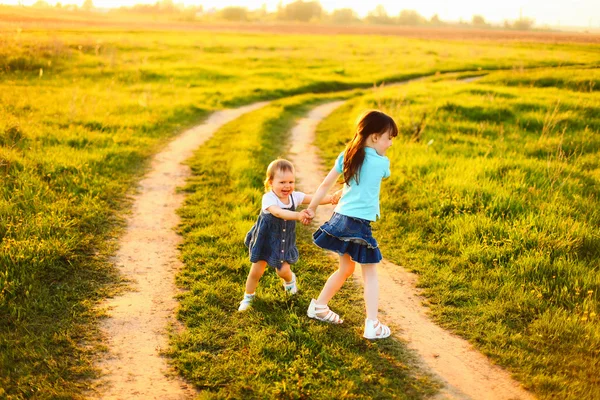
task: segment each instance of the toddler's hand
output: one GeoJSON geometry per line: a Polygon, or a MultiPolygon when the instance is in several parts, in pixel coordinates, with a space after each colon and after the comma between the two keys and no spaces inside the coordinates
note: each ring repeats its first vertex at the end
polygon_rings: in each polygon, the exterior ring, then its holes
{"type": "Polygon", "coordinates": [[[313,217],[311,217],[309,212],[306,209],[300,212],[300,221],[301,221],[303,225],[307,225],[311,222],[313,217]]]}
{"type": "Polygon", "coordinates": [[[338,204],[339,201],[341,197],[342,193],[342,189],[340,189],[333,194],[331,198],[331,204],[334,205],[338,204]]]}

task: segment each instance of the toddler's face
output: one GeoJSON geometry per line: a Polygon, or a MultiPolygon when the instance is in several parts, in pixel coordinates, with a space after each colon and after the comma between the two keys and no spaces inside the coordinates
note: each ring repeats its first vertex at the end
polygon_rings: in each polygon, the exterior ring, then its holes
{"type": "Polygon", "coordinates": [[[279,170],[275,172],[273,180],[271,181],[271,185],[272,189],[276,196],[287,203],[288,196],[294,191],[295,185],[295,177],[293,171],[283,171],[279,170]]]}

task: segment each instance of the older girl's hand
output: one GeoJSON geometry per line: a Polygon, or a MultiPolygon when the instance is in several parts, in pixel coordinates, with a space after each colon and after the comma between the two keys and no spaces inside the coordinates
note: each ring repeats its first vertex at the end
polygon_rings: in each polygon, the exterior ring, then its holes
{"type": "Polygon", "coordinates": [[[339,201],[342,195],[342,189],[341,189],[337,191],[331,196],[331,204],[334,205],[338,204],[339,201]]]}

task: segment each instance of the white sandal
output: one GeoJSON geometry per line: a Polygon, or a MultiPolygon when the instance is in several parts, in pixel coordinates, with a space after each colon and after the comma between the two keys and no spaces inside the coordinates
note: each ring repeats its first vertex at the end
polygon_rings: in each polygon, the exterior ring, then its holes
{"type": "Polygon", "coordinates": [[[378,320],[365,319],[365,327],[363,337],[369,339],[383,339],[388,337],[391,335],[391,331],[389,327],[383,324],[378,320]]]}
{"type": "Polygon", "coordinates": [[[308,308],[307,313],[308,318],[318,319],[317,320],[333,324],[341,324],[343,321],[338,314],[330,310],[327,305],[320,305],[316,304],[316,300],[312,299],[308,308]],[[321,316],[317,314],[323,315],[321,316]],[[325,315],[322,314],[325,313],[325,315]]]}

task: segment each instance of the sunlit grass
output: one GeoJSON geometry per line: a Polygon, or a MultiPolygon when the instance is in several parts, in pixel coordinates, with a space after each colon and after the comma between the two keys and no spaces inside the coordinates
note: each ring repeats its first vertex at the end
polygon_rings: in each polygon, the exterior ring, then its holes
{"type": "Polygon", "coordinates": [[[566,69],[559,71],[551,69],[541,69],[534,72],[525,70],[500,73],[484,78],[481,82],[498,83],[503,85],[525,87],[554,87],[567,89],[578,92],[593,92],[600,91],[600,69],[596,64],[596,68],[588,69],[566,69]]]}
{"type": "MultiPolygon", "coordinates": [[[[403,135],[391,148],[392,177],[382,185],[382,220],[375,224],[377,237],[381,239],[384,256],[418,273],[433,316],[443,325],[461,334],[500,364],[506,366],[524,384],[542,398],[598,398],[599,392],[597,363],[600,352],[600,328],[598,316],[600,241],[600,162],[600,98],[596,92],[575,94],[567,88],[504,87],[490,82],[553,76],[551,72],[517,72],[492,74],[478,83],[467,84],[458,82],[416,83],[405,87],[383,90],[365,98],[354,100],[328,118],[319,128],[319,144],[329,165],[350,136],[352,119],[365,107],[378,107],[391,113],[402,127],[403,135]]],[[[584,76],[585,71],[572,70],[572,76],[584,76]]],[[[558,70],[557,78],[566,77],[558,70]]]]}
{"type": "Polygon", "coordinates": [[[413,361],[402,344],[394,341],[371,343],[362,338],[363,309],[360,291],[349,284],[335,301],[335,306],[345,316],[345,324],[338,326],[320,323],[306,318],[306,308],[334,267],[333,262],[311,243],[310,230],[299,225],[298,230],[301,261],[293,267],[299,279],[300,291],[294,298],[286,297],[279,279],[272,270],[267,272],[261,281],[253,307],[244,313],[236,312],[244,291],[244,283],[250,266],[246,249],[242,246],[243,237],[256,218],[264,188],[262,182],[264,171],[271,160],[285,154],[289,132],[296,118],[328,98],[321,96],[301,96],[273,104],[229,124],[219,131],[190,161],[194,174],[186,188],[190,195],[181,212],[183,223],[181,228],[185,241],[181,251],[186,266],[177,279],[186,291],[182,296],[179,316],[186,325],[186,330],[175,337],[171,354],[173,362],[184,376],[202,390],[201,398],[305,398],[328,399],[340,396],[352,398],[394,398],[417,399],[433,392],[436,386],[412,365],[413,361]],[[231,148],[228,141],[235,141],[237,147],[231,148]]]}
{"type": "Polygon", "coordinates": [[[95,349],[83,345],[88,341],[97,346],[95,331],[97,313],[91,310],[118,282],[108,261],[113,239],[118,233],[120,216],[127,210],[127,195],[146,168],[148,160],[167,140],[216,109],[304,93],[333,91],[351,87],[371,87],[374,83],[448,71],[564,65],[566,60],[576,64],[598,64],[598,53],[583,45],[502,44],[497,42],[448,42],[387,37],[246,34],[179,31],[117,31],[91,26],[85,29],[9,29],[0,31],[0,289],[0,385],[9,396],[75,397],[87,383],[80,378],[93,376],[92,357],[95,349]]]}

